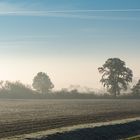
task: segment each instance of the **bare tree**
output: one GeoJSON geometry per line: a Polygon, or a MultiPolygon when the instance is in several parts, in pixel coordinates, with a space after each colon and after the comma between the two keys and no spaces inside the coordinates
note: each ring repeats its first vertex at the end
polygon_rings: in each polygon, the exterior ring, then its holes
{"type": "Polygon", "coordinates": [[[136,85],[133,86],[132,90],[132,94],[136,96],[140,96],[140,80],[139,80],[136,85]]]}

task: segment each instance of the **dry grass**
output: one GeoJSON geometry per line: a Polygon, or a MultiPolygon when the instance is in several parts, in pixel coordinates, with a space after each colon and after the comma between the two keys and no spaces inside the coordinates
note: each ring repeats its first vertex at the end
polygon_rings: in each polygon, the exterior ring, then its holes
{"type": "Polygon", "coordinates": [[[140,140],[140,135],[138,136],[131,137],[124,139],[122,140],[140,140]]]}

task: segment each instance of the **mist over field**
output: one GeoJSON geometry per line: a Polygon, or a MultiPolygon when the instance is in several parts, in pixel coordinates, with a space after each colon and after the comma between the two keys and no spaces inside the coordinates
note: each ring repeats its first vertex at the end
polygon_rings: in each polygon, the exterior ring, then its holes
{"type": "Polygon", "coordinates": [[[140,61],[140,1],[136,0],[59,0],[1,0],[0,3],[0,139],[31,140],[95,140],[112,140],[130,138],[130,140],[136,139],[140,139],[140,61]]]}

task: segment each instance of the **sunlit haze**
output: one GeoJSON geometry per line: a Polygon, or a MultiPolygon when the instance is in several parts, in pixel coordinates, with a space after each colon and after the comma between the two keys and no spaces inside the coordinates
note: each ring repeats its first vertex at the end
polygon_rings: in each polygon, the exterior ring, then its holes
{"type": "Polygon", "coordinates": [[[31,85],[33,78],[38,72],[42,71],[47,73],[57,89],[65,88],[71,85],[80,85],[83,87],[89,87],[94,89],[98,89],[102,88],[100,81],[101,76],[98,71],[98,67],[102,66],[107,59],[111,57],[117,57],[126,62],[126,66],[133,70],[134,77],[140,77],[140,1],[136,0],[87,0],[75,0],[1,0],[0,3],[0,80],[8,80],[12,81],[19,80],[24,83],[31,85]]]}

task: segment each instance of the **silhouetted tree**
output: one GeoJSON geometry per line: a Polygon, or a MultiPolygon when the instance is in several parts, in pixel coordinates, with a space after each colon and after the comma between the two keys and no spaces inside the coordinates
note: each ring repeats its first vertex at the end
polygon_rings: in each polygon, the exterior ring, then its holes
{"type": "Polygon", "coordinates": [[[140,96],[140,80],[139,80],[136,85],[133,86],[132,90],[132,94],[136,96],[140,96]]]}
{"type": "Polygon", "coordinates": [[[26,91],[26,89],[30,89],[30,90],[32,89],[28,86],[26,86],[19,81],[14,82],[6,81],[4,87],[5,89],[10,90],[16,90],[14,91],[18,90],[16,91],[20,90],[19,91],[21,90],[26,91]]]}
{"type": "Polygon", "coordinates": [[[1,79],[0,84],[0,89],[3,89],[4,80],[3,82],[1,79]]]}
{"type": "Polygon", "coordinates": [[[125,62],[121,60],[118,58],[110,58],[105,62],[106,63],[102,65],[104,66],[98,68],[99,72],[103,74],[102,77],[103,78],[99,81],[104,85],[102,86],[107,87],[108,93],[109,91],[112,95],[116,96],[121,94],[120,93],[121,89],[126,90],[127,90],[127,85],[128,87],[129,82],[132,82],[132,76],[133,78],[132,70],[128,68],[125,66],[125,62]]]}
{"type": "Polygon", "coordinates": [[[36,73],[38,74],[34,77],[32,86],[34,86],[32,87],[38,91],[38,92],[42,93],[46,93],[50,92],[53,87],[54,89],[54,86],[49,77],[46,73],[40,72],[38,73],[36,73]]]}
{"type": "Polygon", "coordinates": [[[31,88],[30,87],[23,84],[19,81],[13,82],[7,81],[5,82],[4,83],[2,89],[3,93],[5,93],[6,95],[6,93],[11,95],[12,96],[16,98],[21,98],[19,97],[24,98],[25,98],[33,94],[33,92],[31,88]]]}

